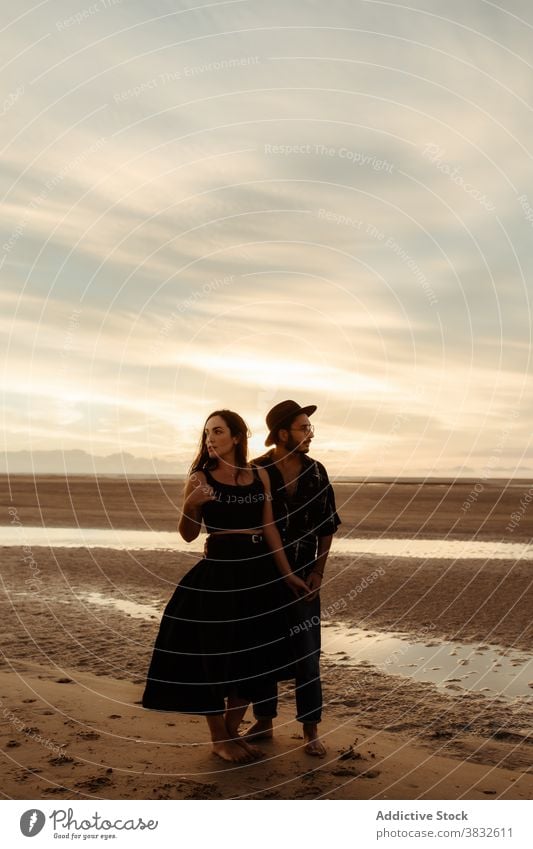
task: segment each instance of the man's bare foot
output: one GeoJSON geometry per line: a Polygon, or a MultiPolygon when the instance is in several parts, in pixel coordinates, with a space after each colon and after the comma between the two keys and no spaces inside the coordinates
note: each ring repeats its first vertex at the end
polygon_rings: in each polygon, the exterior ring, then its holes
{"type": "Polygon", "coordinates": [[[273,735],[273,724],[271,719],[258,719],[249,729],[244,736],[248,738],[261,739],[272,739],[273,735]]]}
{"type": "Polygon", "coordinates": [[[318,728],[316,723],[303,723],[303,734],[305,742],[304,751],[308,754],[313,756],[322,757],[326,756],[326,748],[318,734],[318,728]]]}
{"type": "Polygon", "coordinates": [[[223,741],[213,741],[213,752],[224,760],[227,761],[237,763],[249,763],[254,760],[254,756],[236,741],[230,740],[225,740],[223,741]]]}

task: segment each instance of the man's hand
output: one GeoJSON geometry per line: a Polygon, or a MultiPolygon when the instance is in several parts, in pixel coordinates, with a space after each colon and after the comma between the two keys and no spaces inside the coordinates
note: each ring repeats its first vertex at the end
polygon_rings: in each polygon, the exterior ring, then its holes
{"type": "Polygon", "coordinates": [[[294,573],[289,574],[284,576],[284,581],[297,598],[305,597],[306,599],[309,592],[309,585],[294,573]]]}
{"type": "Polygon", "coordinates": [[[312,571],[308,577],[307,582],[310,592],[305,598],[305,601],[311,601],[316,598],[320,590],[322,581],[322,575],[318,572],[312,571]]]}

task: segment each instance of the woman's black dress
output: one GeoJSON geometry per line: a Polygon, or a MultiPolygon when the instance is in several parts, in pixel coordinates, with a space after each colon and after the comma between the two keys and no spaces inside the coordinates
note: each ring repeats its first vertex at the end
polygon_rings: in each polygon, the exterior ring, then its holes
{"type": "MultiPolygon", "coordinates": [[[[208,536],[206,557],[198,562],[181,580],[164,612],[155,645],[142,703],[147,708],[197,714],[219,714],[225,711],[224,698],[231,694],[256,702],[267,696],[272,681],[290,677],[291,653],[287,612],[291,598],[261,535],[238,534],[208,536]]],[[[203,505],[202,515],[208,531],[262,528],[263,523],[264,487],[254,466],[254,482],[247,486],[232,486],[219,483],[206,471],[206,477],[217,499],[203,505]]]]}

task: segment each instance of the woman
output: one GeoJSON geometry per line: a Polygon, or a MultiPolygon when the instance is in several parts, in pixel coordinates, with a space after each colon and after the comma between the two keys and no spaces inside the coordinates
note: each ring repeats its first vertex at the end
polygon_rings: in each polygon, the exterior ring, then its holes
{"type": "Polygon", "coordinates": [[[247,462],[247,425],[236,412],[218,409],[207,418],[201,438],[200,447],[185,488],[185,497],[179,532],[188,543],[198,537],[203,519],[208,533],[204,558],[187,573],[177,587],[164,612],[155,646],[143,700],[143,707],[206,715],[214,752],[226,761],[245,763],[261,756],[262,752],[238,736],[238,728],[250,701],[260,701],[271,679],[288,677],[288,625],[284,613],[287,603],[287,586],[296,596],[308,594],[308,587],[290,568],[273,518],[268,473],[247,462]]]}

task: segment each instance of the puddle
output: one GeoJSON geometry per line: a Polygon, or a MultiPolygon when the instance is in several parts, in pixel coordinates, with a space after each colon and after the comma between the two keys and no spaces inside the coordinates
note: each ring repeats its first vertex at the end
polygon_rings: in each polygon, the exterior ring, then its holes
{"type": "Polygon", "coordinates": [[[148,531],[140,531],[119,529],[35,527],[34,526],[0,526],[0,545],[15,545],[46,546],[62,548],[83,547],[91,548],[100,547],[123,550],[127,549],[148,550],[166,550],[189,551],[201,550],[204,541],[198,538],[195,544],[186,544],[176,532],[148,531]]]}
{"type": "MultiPolygon", "coordinates": [[[[195,553],[202,552],[206,535],[202,534],[192,543],[185,543],[176,532],[126,530],[122,529],[50,528],[26,526],[0,526],[0,546],[20,545],[56,547],[102,547],[120,550],[162,550],[195,553]]],[[[533,545],[525,543],[514,543],[439,539],[435,540],[417,539],[367,539],[334,537],[331,550],[332,554],[356,555],[360,554],[393,557],[458,559],[533,559],[533,545]]]]}
{"type": "Polygon", "coordinates": [[[417,681],[431,682],[450,694],[466,690],[480,692],[490,697],[497,695],[507,699],[525,696],[533,700],[533,690],[529,685],[533,680],[533,660],[524,653],[492,645],[470,645],[433,639],[429,633],[425,642],[413,642],[407,638],[387,633],[373,632],[339,623],[323,623],[323,653],[325,658],[339,665],[355,666],[359,664],[370,664],[386,674],[407,676],[417,681]]]}
{"type": "MultiPolygon", "coordinates": [[[[72,598],[57,599],[39,594],[39,600],[52,604],[73,605],[78,600],[86,603],[113,608],[134,618],[140,618],[146,620],[160,619],[162,615],[166,602],[156,599],[147,604],[135,602],[126,599],[110,597],[98,592],[81,592],[77,591],[72,598]]],[[[16,591],[10,593],[10,597],[21,596],[26,598],[33,595],[28,591],[16,591]]]]}
{"type": "MultiPolygon", "coordinates": [[[[480,692],[491,698],[498,696],[508,700],[521,697],[533,704],[533,659],[522,652],[493,645],[479,645],[437,640],[429,633],[424,641],[413,641],[406,637],[386,632],[375,632],[340,623],[325,621],[322,626],[322,639],[323,659],[342,667],[371,666],[387,674],[408,677],[416,681],[432,683],[447,693],[466,691],[480,692]]],[[[76,592],[76,598],[85,603],[112,608],[132,617],[151,621],[160,620],[166,601],[155,599],[148,603],[140,603],[95,592],[76,592]]],[[[73,600],[41,599],[52,603],[74,604],[73,600]]],[[[15,591],[12,596],[31,596],[28,591],[15,591]]]]}
{"type": "Polygon", "coordinates": [[[434,540],[420,539],[384,539],[334,539],[334,545],[331,549],[336,553],[357,554],[361,553],[395,557],[461,559],[533,559],[533,546],[528,544],[480,541],[438,539],[434,540]]]}
{"type": "Polygon", "coordinates": [[[139,618],[149,620],[160,619],[165,606],[155,600],[150,604],[144,604],[122,599],[109,597],[97,592],[83,593],[77,592],[77,598],[88,603],[114,608],[134,618],[139,618]]]}

